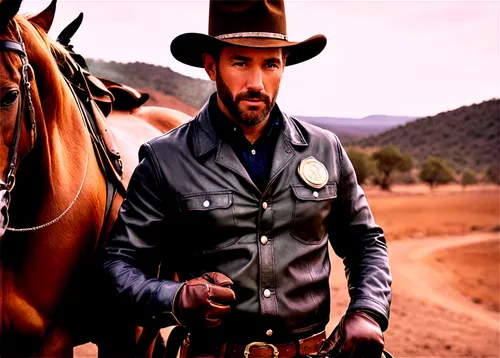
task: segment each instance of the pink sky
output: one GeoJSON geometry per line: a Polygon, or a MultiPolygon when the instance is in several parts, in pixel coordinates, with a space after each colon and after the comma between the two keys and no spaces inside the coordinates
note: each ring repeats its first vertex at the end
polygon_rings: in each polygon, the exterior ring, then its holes
{"type": "MultiPolygon", "coordinates": [[[[375,114],[426,116],[500,96],[500,4],[496,1],[301,1],[286,1],[288,34],[291,41],[299,41],[318,33],[324,33],[329,41],[326,49],[315,59],[286,69],[278,101],[283,110],[290,114],[359,117],[375,114]]],[[[55,39],[64,26],[81,12],[85,15],[83,25],[72,41],[77,51],[88,57],[125,62],[140,61],[169,67],[176,71],[190,76],[209,79],[203,70],[189,67],[178,62],[170,55],[169,44],[175,36],[184,32],[208,32],[208,1],[79,1],[59,0],[56,16],[50,35],[55,39]]],[[[49,1],[25,0],[21,12],[38,12],[48,5],[49,1]]]]}

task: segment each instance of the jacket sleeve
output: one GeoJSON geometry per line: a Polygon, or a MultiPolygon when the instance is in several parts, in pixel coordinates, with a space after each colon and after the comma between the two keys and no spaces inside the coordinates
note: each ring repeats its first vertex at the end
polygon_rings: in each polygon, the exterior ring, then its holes
{"type": "Polygon", "coordinates": [[[131,178],[126,196],[102,253],[101,267],[103,271],[105,284],[116,298],[116,303],[123,307],[141,323],[157,317],[164,326],[175,324],[175,318],[172,313],[172,306],[175,295],[182,283],[173,281],[156,279],[161,256],[162,248],[165,244],[167,202],[164,188],[166,184],[161,182],[158,162],[156,156],[149,144],[144,144],[139,151],[139,163],[131,178]]]}
{"type": "Polygon", "coordinates": [[[361,310],[371,314],[381,326],[382,330],[386,330],[388,325],[391,297],[391,287],[392,279],[389,265],[388,252],[383,230],[375,223],[372,213],[362,189],[357,182],[355,171],[346,153],[337,137],[335,137],[340,169],[339,178],[337,185],[337,197],[334,201],[329,224],[329,236],[330,242],[336,254],[343,260],[350,298],[349,311],[361,310]]]}

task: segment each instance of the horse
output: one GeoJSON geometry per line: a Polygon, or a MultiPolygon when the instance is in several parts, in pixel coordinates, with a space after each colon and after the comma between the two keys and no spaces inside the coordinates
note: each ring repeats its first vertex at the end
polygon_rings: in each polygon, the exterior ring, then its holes
{"type": "MultiPolygon", "coordinates": [[[[73,302],[78,302],[77,310],[83,310],[85,303],[74,297],[75,292],[83,292],[93,287],[83,287],[86,264],[92,260],[99,242],[115,219],[124,194],[119,192],[114,198],[107,218],[107,178],[100,165],[78,101],[60,70],[60,60],[70,60],[68,51],[47,36],[55,14],[56,0],[40,13],[30,17],[18,15],[21,0],[0,2],[0,273],[0,357],[34,356],[51,357],[71,357],[74,345],[86,343],[74,335],[73,327],[79,326],[73,302]]],[[[190,117],[179,112],[164,109],[143,107],[132,111],[113,111],[108,117],[109,128],[114,131],[120,152],[123,169],[122,183],[125,188],[136,164],[139,145],[187,121],[190,117]]]]}

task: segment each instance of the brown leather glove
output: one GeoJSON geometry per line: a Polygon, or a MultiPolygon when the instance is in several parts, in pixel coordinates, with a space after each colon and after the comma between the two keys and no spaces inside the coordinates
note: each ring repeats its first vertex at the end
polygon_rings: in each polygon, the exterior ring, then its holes
{"type": "Polygon", "coordinates": [[[369,358],[381,358],[384,346],[384,338],[379,324],[371,317],[366,313],[358,311],[347,313],[341,320],[332,333],[323,343],[319,350],[318,354],[330,357],[369,358]]]}
{"type": "Polygon", "coordinates": [[[213,328],[219,325],[222,321],[223,316],[229,314],[231,309],[229,305],[236,300],[234,291],[230,288],[233,283],[230,278],[221,273],[213,272],[203,274],[200,278],[192,279],[183,284],[177,293],[174,299],[173,312],[178,322],[182,325],[188,327],[209,328],[213,328]]]}

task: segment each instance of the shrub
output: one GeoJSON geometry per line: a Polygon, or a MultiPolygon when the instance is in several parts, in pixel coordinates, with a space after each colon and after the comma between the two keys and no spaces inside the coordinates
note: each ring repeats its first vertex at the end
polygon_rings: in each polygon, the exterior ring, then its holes
{"type": "Polygon", "coordinates": [[[422,181],[430,185],[431,189],[435,187],[440,184],[445,184],[449,183],[453,181],[453,174],[451,169],[449,168],[444,160],[438,157],[434,157],[430,156],[424,161],[421,166],[421,170],[419,176],[422,181]]]}
{"type": "Polygon", "coordinates": [[[477,184],[477,178],[475,172],[470,169],[465,169],[462,173],[461,180],[461,184],[464,188],[469,185],[477,184]]]}
{"type": "Polygon", "coordinates": [[[401,153],[399,147],[392,145],[382,146],[378,151],[373,153],[372,157],[375,161],[379,174],[377,181],[383,190],[390,190],[391,180],[391,174],[396,171],[405,172],[410,171],[413,166],[413,161],[410,155],[401,153]]]}
{"type": "Polygon", "coordinates": [[[372,176],[375,172],[375,167],[373,162],[369,156],[362,151],[354,148],[347,149],[347,153],[353,165],[357,178],[359,184],[364,184],[368,178],[372,176]]]}
{"type": "Polygon", "coordinates": [[[498,164],[496,164],[489,167],[486,172],[485,179],[486,182],[494,183],[498,185],[500,185],[500,168],[498,164]]]}

